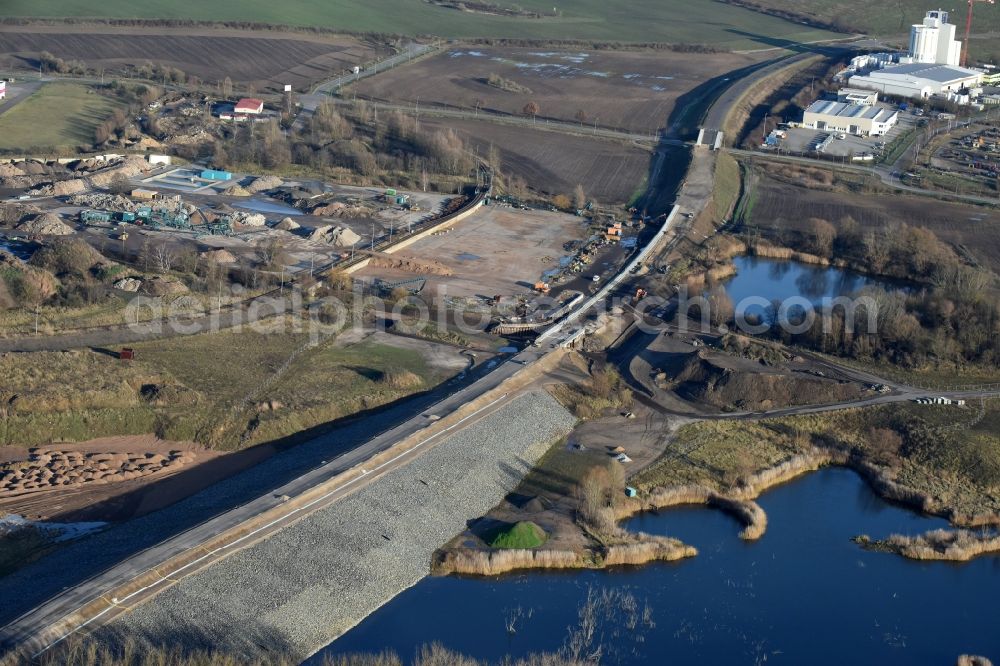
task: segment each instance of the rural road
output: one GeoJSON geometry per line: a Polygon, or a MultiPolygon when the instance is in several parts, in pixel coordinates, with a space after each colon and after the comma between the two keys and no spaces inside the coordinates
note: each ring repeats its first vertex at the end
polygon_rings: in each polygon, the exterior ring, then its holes
{"type": "Polygon", "coordinates": [[[301,105],[301,110],[292,125],[293,131],[298,131],[304,128],[305,124],[312,115],[319,104],[325,100],[330,100],[332,95],[343,86],[388,70],[434,50],[437,46],[410,42],[402,51],[354,74],[350,73],[325,81],[315,86],[309,94],[298,96],[298,100],[301,105]]]}
{"type": "MultiPolygon", "coordinates": [[[[646,247],[636,252],[629,264],[565,319],[553,325],[536,343],[515,355],[478,380],[430,406],[418,415],[279,487],[138,553],[81,583],[69,588],[19,617],[0,629],[0,647],[29,646],[34,650],[46,649],[54,644],[52,637],[39,634],[103,597],[109,603],[104,609],[63,633],[55,642],[77,631],[108,620],[168,586],[174,579],[165,576],[122,599],[107,597],[116,590],[173,558],[185,554],[283,504],[287,498],[294,498],[387,450],[395,444],[421,431],[434,421],[453,412],[492,390],[524,368],[533,364],[583,332],[576,320],[585,312],[611,295],[633,267],[653,251],[678,216],[676,207],[646,247]]],[[[201,556],[188,567],[192,572],[276,531],[307,514],[331,503],[354,489],[358,483],[342,486],[304,507],[294,509],[253,532],[201,556]]],[[[438,433],[423,440],[405,455],[399,456],[377,472],[383,473],[407,462],[415,450],[444,433],[438,433]]],[[[487,406],[493,408],[511,398],[505,394],[487,406]]],[[[478,412],[451,426],[449,430],[470,420],[478,412]]],[[[366,473],[365,480],[375,477],[366,473]]]]}
{"type": "MultiPolygon", "coordinates": [[[[294,498],[385,451],[398,442],[417,433],[435,421],[428,416],[445,416],[499,385],[555,348],[557,340],[544,348],[528,347],[473,383],[430,406],[421,414],[377,435],[368,441],[279,487],[130,557],[99,574],[65,591],[6,625],[0,631],[0,646],[28,645],[35,649],[47,648],[48,642],[38,642],[38,630],[51,626],[76,611],[170,559],[187,552],[287,501],[284,497],[294,498]]],[[[295,509],[250,534],[200,558],[190,567],[192,571],[281,529],[306,514],[329,504],[355,489],[359,484],[350,482],[306,506],[295,509]]],[[[161,590],[173,581],[162,577],[158,582],[127,598],[112,602],[103,612],[93,616],[78,628],[109,620],[120,612],[161,590]]],[[[367,470],[361,479],[367,481],[406,463],[419,447],[432,443],[448,431],[442,431],[421,441],[405,454],[376,470],[367,470]]],[[[506,393],[483,409],[448,429],[467,424],[508,399],[506,393]]]]}
{"type": "MultiPolygon", "coordinates": [[[[51,637],[40,634],[88,605],[173,557],[187,553],[212,539],[281,504],[281,496],[294,497],[330,479],[424,428],[430,422],[425,416],[417,416],[275,489],[135,554],[83,582],[66,589],[0,628],[0,645],[7,647],[29,645],[36,649],[51,647],[51,637]]],[[[575,323],[581,314],[611,294],[628,275],[628,271],[654,250],[679,215],[675,206],[661,228],[644,248],[638,251],[631,262],[561,323],[556,324],[542,335],[536,347],[529,347],[472,384],[445,398],[431,408],[437,417],[450,413],[511,377],[520,369],[535,362],[562,344],[581,335],[584,327],[575,323]]],[[[87,618],[82,624],[70,628],[69,633],[106,621],[123,610],[118,604],[121,600],[110,599],[104,610],[87,618]]],[[[254,536],[262,539],[268,531],[279,530],[285,522],[277,521],[254,536]]],[[[156,586],[144,589],[141,595],[151,595],[170,582],[162,579],[156,586]]],[[[313,110],[323,97],[316,96],[309,101],[313,110]]],[[[217,552],[208,557],[222,558],[228,552],[217,552]]],[[[323,500],[325,504],[336,500],[335,493],[323,500]]],[[[137,603],[142,599],[132,596],[127,603],[137,603]]],[[[285,520],[293,520],[299,516],[288,515],[285,520]]]]}
{"type": "MultiPolygon", "coordinates": [[[[670,332],[684,339],[685,335],[691,338],[712,339],[717,343],[721,336],[718,331],[710,330],[682,329],[659,320],[646,319],[644,331],[636,331],[609,355],[609,361],[617,365],[621,374],[632,387],[638,401],[662,414],[704,420],[756,420],[834,411],[893,403],[912,401],[920,397],[935,396],[969,400],[1000,395],[1000,384],[980,387],[953,387],[949,390],[929,389],[891,380],[861,369],[838,363],[820,355],[801,349],[789,350],[779,343],[765,340],[764,344],[804,358],[816,365],[825,368],[829,376],[838,377],[866,385],[885,384],[890,392],[854,400],[822,404],[812,404],[757,411],[703,412],[697,409],[680,410],[660,404],[644,385],[633,376],[628,364],[643,352],[649,344],[665,332],[670,332]]],[[[692,352],[699,348],[692,346],[692,352]]]]}
{"type": "MultiPolygon", "coordinates": [[[[650,143],[661,143],[677,146],[689,145],[691,143],[677,139],[662,138],[653,133],[638,133],[545,118],[536,118],[483,111],[474,111],[438,106],[421,106],[397,104],[364,98],[366,103],[381,110],[396,111],[411,115],[428,117],[461,119],[524,127],[537,130],[551,131],[580,136],[592,136],[600,138],[650,143]]],[[[332,102],[339,105],[349,105],[353,102],[347,99],[331,98],[332,102]]]]}
{"type": "MultiPolygon", "coordinates": [[[[187,553],[231,530],[285,503],[283,497],[294,498],[385,451],[398,442],[417,434],[434,421],[427,416],[445,416],[497,387],[526,366],[533,364],[561,345],[582,334],[583,326],[575,322],[593,306],[604,301],[620,284],[629,279],[630,270],[652,253],[679,216],[677,206],[653,239],[612,279],[562,322],[554,325],[539,338],[539,346],[521,351],[478,380],[439,401],[418,415],[274,489],[146,549],[46,601],[0,629],[0,645],[8,647],[25,643],[39,649],[50,646],[50,640],[40,640],[40,632],[173,557],[187,553]]],[[[255,531],[199,557],[189,569],[207,565],[254,540],[264,538],[313,510],[334,502],[359,484],[340,487],[305,506],[294,508],[255,531]]],[[[122,599],[108,599],[109,605],[72,630],[97,626],[168,586],[172,581],[162,577],[158,581],[122,599]]],[[[707,118],[718,119],[721,126],[729,110],[746,88],[767,73],[765,67],[748,80],[723,92],[710,109],[707,118]]],[[[311,113],[322,99],[330,99],[323,93],[344,83],[342,77],[322,84],[317,94],[302,97],[303,110],[311,113]]],[[[377,470],[367,470],[360,483],[408,462],[412,449],[377,470]]],[[[487,412],[510,398],[505,393],[482,409],[487,412]]],[[[432,443],[442,432],[419,441],[415,448],[432,443]]],[[[397,64],[414,56],[409,51],[393,57],[397,64]]],[[[480,417],[481,412],[466,416],[464,422],[480,417]]],[[[469,117],[469,112],[456,111],[454,117],[469,117]]],[[[798,413],[817,408],[792,408],[798,413]]],[[[522,124],[535,124],[527,118],[518,120],[522,124]]],[[[746,419],[761,416],[747,413],[746,419]]],[[[566,122],[578,133],[579,127],[566,122]]],[[[391,66],[387,60],[378,67],[391,66]]],[[[305,122],[303,113],[296,122],[305,122]]]]}

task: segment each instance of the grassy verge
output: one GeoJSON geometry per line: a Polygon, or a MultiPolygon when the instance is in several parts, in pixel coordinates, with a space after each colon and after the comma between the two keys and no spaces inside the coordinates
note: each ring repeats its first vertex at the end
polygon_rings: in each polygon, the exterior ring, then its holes
{"type": "Polygon", "coordinates": [[[93,89],[85,85],[65,82],[56,82],[43,85],[40,89],[5,113],[0,116],[0,151],[20,151],[31,152],[34,148],[63,150],[94,144],[94,129],[122,105],[110,98],[96,93],[93,89]]]}
{"type": "MultiPolygon", "coordinates": [[[[128,299],[114,295],[100,302],[77,307],[41,306],[36,309],[21,308],[0,311],[0,337],[10,337],[36,335],[56,335],[92,328],[108,326],[119,326],[139,322],[153,321],[169,315],[195,315],[211,311],[218,306],[218,299],[209,295],[187,293],[162,296],[158,308],[144,307],[128,310],[128,299]]],[[[224,307],[240,300],[224,296],[222,302],[224,307]]]]}
{"type": "Polygon", "coordinates": [[[609,410],[631,407],[633,396],[622,379],[613,368],[609,367],[605,369],[596,371],[587,382],[575,385],[559,384],[550,388],[552,395],[564,406],[581,419],[596,419],[609,410]]]}
{"type": "Polygon", "coordinates": [[[419,352],[366,341],[341,347],[329,340],[313,348],[307,335],[276,329],[272,332],[228,331],[135,344],[136,360],[125,364],[101,351],[45,352],[0,356],[0,375],[6,379],[1,390],[8,400],[16,395],[5,418],[0,420],[0,443],[29,445],[59,440],[84,440],[102,436],[154,433],[166,439],[197,441],[216,448],[232,449],[280,439],[360,411],[377,407],[436,384],[444,376],[426,365],[419,352]]]}
{"type": "Polygon", "coordinates": [[[715,209],[717,222],[722,222],[729,219],[740,197],[741,187],[741,175],[740,166],[736,159],[726,153],[720,153],[716,159],[713,198],[713,204],[715,209]]]}
{"type": "Polygon", "coordinates": [[[894,139],[886,148],[879,160],[879,162],[887,164],[895,164],[915,142],[920,133],[918,129],[914,128],[902,134],[894,139]]]}

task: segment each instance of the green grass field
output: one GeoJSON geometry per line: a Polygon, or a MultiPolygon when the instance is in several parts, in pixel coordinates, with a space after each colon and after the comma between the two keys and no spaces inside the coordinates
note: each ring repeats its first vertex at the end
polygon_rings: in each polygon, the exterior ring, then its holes
{"type": "MultiPolygon", "coordinates": [[[[755,0],[758,4],[775,9],[807,15],[846,28],[859,30],[875,36],[892,38],[900,37],[905,47],[911,25],[921,22],[926,12],[939,6],[919,0],[900,0],[890,3],[871,3],[866,0],[755,0]]],[[[994,36],[1000,29],[1000,6],[990,6],[985,3],[977,3],[974,9],[973,37],[970,41],[970,55],[974,58],[997,61],[1000,57],[1000,41],[994,36]]],[[[945,4],[942,8],[951,11],[950,22],[958,26],[958,38],[963,40],[966,15],[966,3],[961,3],[945,4]]]]}
{"type": "MultiPolygon", "coordinates": [[[[140,3],[118,0],[95,3],[84,0],[10,0],[4,4],[4,16],[37,17],[156,18],[207,21],[244,21],[307,26],[324,26],[347,31],[376,32],[452,37],[495,37],[541,39],[575,39],[640,42],[707,43],[738,49],[765,48],[782,44],[782,40],[809,41],[830,38],[836,35],[709,0],[686,2],[682,0],[578,0],[558,6],[561,15],[537,19],[491,16],[438,7],[420,0],[328,0],[321,2],[294,0],[278,3],[261,0],[218,0],[210,3],[187,0],[150,0],[140,3]]],[[[554,4],[548,0],[523,0],[519,3],[524,9],[551,12],[554,4]]]]}
{"type": "Polygon", "coordinates": [[[30,96],[0,116],[0,150],[11,151],[28,151],[33,148],[69,149],[81,145],[89,146],[94,142],[94,129],[110,116],[119,105],[115,100],[95,93],[89,93],[90,88],[80,84],[64,82],[47,83],[30,96]]]}
{"type": "MultiPolygon", "coordinates": [[[[899,0],[891,3],[873,4],[864,0],[756,0],[763,6],[810,15],[824,20],[862,28],[876,35],[908,35],[910,25],[921,21],[927,10],[939,8],[922,0],[899,0]]],[[[974,32],[982,33],[1000,31],[1000,7],[992,7],[981,3],[974,8],[974,32]]],[[[959,26],[959,32],[964,33],[966,5],[956,3],[942,7],[951,11],[950,22],[959,26]]]]}
{"type": "Polygon", "coordinates": [[[420,390],[431,388],[445,376],[428,366],[418,351],[365,341],[341,347],[330,341],[301,352],[282,373],[277,372],[294,353],[308,342],[306,334],[234,330],[134,344],[136,360],[125,364],[105,353],[87,350],[4,355],[0,360],[0,400],[18,396],[14,412],[0,420],[0,444],[29,445],[61,440],[80,441],[103,436],[154,433],[171,440],[195,440],[218,449],[232,449],[280,439],[367,409],[375,408],[420,390]],[[389,381],[393,372],[412,372],[411,381],[403,385],[389,381]]]}

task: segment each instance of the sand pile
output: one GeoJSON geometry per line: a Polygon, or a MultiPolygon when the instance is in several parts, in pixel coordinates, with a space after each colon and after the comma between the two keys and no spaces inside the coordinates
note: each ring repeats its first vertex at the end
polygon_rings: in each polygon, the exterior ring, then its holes
{"type": "Polygon", "coordinates": [[[279,230],[288,231],[293,231],[302,227],[290,217],[285,217],[274,227],[279,230]]]}
{"type": "Polygon", "coordinates": [[[137,150],[158,150],[163,148],[163,144],[159,141],[151,137],[144,137],[140,140],[132,147],[137,150]]]}
{"type": "Polygon", "coordinates": [[[242,186],[238,183],[234,183],[225,189],[223,193],[230,196],[243,197],[251,196],[252,192],[242,186]]]}
{"type": "Polygon", "coordinates": [[[449,276],[453,274],[453,270],[443,263],[431,260],[423,260],[393,256],[388,254],[372,253],[369,266],[405,271],[410,273],[449,276]]]}
{"type": "Polygon", "coordinates": [[[105,187],[109,185],[119,177],[123,177],[127,179],[133,178],[146,171],[149,165],[142,157],[133,156],[127,158],[118,166],[111,167],[92,177],[91,181],[95,187],[105,187]]]}
{"type": "Polygon", "coordinates": [[[223,249],[204,252],[201,256],[207,260],[219,264],[231,264],[237,262],[237,257],[227,250],[223,249]]]}
{"type": "Polygon", "coordinates": [[[48,170],[44,164],[40,162],[32,160],[27,160],[19,163],[18,167],[21,171],[23,173],[27,175],[42,175],[48,173],[48,170]]]}
{"type": "Polygon", "coordinates": [[[86,191],[88,188],[86,181],[82,179],[74,179],[70,180],[56,182],[52,184],[52,196],[67,196],[77,194],[86,191]]]}
{"type": "Polygon", "coordinates": [[[42,211],[35,206],[22,204],[0,204],[0,224],[16,224],[25,221],[31,217],[39,215],[42,211]]]}
{"type": "Polygon", "coordinates": [[[151,296],[163,296],[173,294],[184,293],[188,291],[188,287],[176,279],[159,276],[143,282],[141,289],[142,293],[151,296]]]}
{"type": "Polygon", "coordinates": [[[374,210],[365,206],[357,205],[350,205],[340,202],[334,202],[326,205],[321,205],[315,208],[311,212],[312,215],[323,217],[338,217],[357,218],[370,217],[374,215],[374,210]]]}
{"type": "Polygon", "coordinates": [[[9,178],[20,177],[24,175],[24,172],[19,169],[15,164],[0,164],[0,178],[9,178]]]}
{"type": "Polygon", "coordinates": [[[327,243],[339,247],[350,247],[360,241],[361,237],[350,229],[340,226],[324,225],[318,227],[309,235],[309,239],[314,241],[327,243]]]}
{"type": "Polygon", "coordinates": [[[63,223],[59,215],[52,213],[44,213],[37,216],[31,220],[20,224],[16,228],[17,230],[32,234],[65,236],[73,234],[75,230],[63,223]]]}
{"type": "Polygon", "coordinates": [[[249,184],[245,189],[251,193],[257,193],[281,187],[283,183],[282,179],[276,176],[270,175],[266,175],[257,178],[249,184]]]}

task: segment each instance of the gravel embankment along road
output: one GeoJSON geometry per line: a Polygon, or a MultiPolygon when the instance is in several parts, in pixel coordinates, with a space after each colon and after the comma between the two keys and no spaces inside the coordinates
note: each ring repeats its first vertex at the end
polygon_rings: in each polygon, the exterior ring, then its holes
{"type": "Polygon", "coordinates": [[[484,514],[514,488],[551,442],[571,431],[576,419],[547,393],[531,391],[448,438],[406,466],[385,475],[345,499],[190,577],[115,621],[107,630],[160,644],[181,641],[189,648],[206,647],[251,656],[278,649],[302,658],[318,650],[428,573],[432,552],[465,528],[468,521],[484,514]]]}

